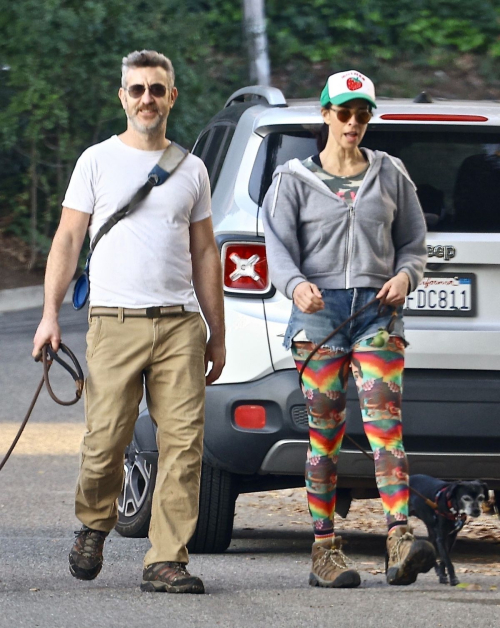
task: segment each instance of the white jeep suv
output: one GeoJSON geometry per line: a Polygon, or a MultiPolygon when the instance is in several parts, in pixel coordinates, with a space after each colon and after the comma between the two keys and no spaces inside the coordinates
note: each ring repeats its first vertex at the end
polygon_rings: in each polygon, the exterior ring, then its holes
{"type": "MultiPolygon", "coordinates": [[[[405,324],[408,339],[403,402],[404,439],[412,473],[424,473],[445,479],[483,479],[500,494],[500,103],[438,100],[420,94],[415,100],[380,99],[362,146],[383,150],[402,159],[415,182],[428,225],[428,261],[425,279],[407,301],[405,324]]],[[[269,279],[261,214],[262,202],[275,168],[292,157],[304,158],[317,152],[314,135],[323,122],[317,100],[287,100],[277,88],[250,87],[236,91],[201,133],[192,151],[206,163],[212,186],[213,224],[223,263],[227,333],[227,363],[221,379],[207,390],[206,426],[199,523],[189,549],[200,552],[225,551],[231,539],[235,501],[238,493],[303,485],[304,464],[308,442],[307,414],[291,354],[281,346],[292,303],[274,289],[269,279]]],[[[117,530],[125,536],[147,536],[157,457],[154,427],[146,410],[140,417],[125,461],[126,477],[117,530]]],[[[339,460],[338,511],[345,516],[352,498],[377,496],[372,463],[346,441],[339,460]]],[[[367,448],[356,392],[352,381],[348,391],[347,432],[367,448]]]]}

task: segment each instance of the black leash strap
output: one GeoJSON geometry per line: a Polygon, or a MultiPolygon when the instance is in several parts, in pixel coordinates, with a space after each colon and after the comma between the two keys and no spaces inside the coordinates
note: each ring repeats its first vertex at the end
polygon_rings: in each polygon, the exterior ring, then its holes
{"type": "Polygon", "coordinates": [[[41,356],[36,356],[35,361],[42,361],[43,365],[43,376],[37,388],[26,415],[8,451],[0,463],[0,471],[2,470],[20,438],[23,432],[40,393],[44,383],[51,398],[60,405],[67,406],[77,403],[81,397],[83,392],[84,378],[82,369],[76,357],[70,349],[62,343],[60,343],[60,350],[70,358],[72,365],[65,361],[54,351],[50,345],[45,345],[42,350],[41,356]],[[50,384],[48,373],[54,361],[61,365],[73,378],[75,383],[76,389],[75,397],[68,401],[60,400],[54,393],[50,384]]]}
{"type": "Polygon", "coordinates": [[[134,195],[128,204],[110,216],[110,217],[101,227],[92,240],[87,258],[88,263],[100,239],[109,232],[112,227],[125,217],[135,210],[141,201],[149,194],[153,187],[163,184],[173,173],[178,166],[182,163],[190,152],[174,142],[171,142],[156,165],[149,174],[146,182],[134,195]]]}
{"type": "Polygon", "coordinates": [[[62,359],[52,348],[50,345],[45,345],[42,350],[42,359],[44,371],[44,375],[43,380],[47,388],[48,393],[53,400],[60,405],[67,406],[73,405],[78,402],[81,397],[83,392],[84,378],[82,369],[76,357],[70,349],[62,343],[60,343],[60,350],[68,356],[73,363],[73,367],[62,359]],[[64,401],[58,398],[54,393],[50,384],[48,373],[50,366],[54,360],[59,364],[72,376],[75,383],[76,389],[75,397],[68,401],[64,401]]]}

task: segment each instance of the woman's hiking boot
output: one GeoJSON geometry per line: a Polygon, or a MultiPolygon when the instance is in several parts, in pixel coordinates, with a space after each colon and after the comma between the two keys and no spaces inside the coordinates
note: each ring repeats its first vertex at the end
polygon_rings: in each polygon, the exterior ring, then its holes
{"type": "Polygon", "coordinates": [[[103,560],[103,545],[108,533],[91,529],[84,525],[79,531],[75,532],[76,538],[69,555],[69,566],[71,574],[75,577],[82,580],[91,580],[97,577],[102,568],[103,560]]]}
{"type": "Polygon", "coordinates": [[[143,579],[140,587],[142,591],[149,592],[183,593],[204,594],[204,586],[202,580],[196,576],[192,576],[186,569],[186,563],[169,561],[154,563],[145,568],[143,572],[143,579]]]}
{"type": "Polygon", "coordinates": [[[360,586],[360,575],[356,570],[347,568],[347,558],[344,554],[341,549],[342,544],[341,537],[335,537],[327,542],[315,542],[312,547],[312,567],[308,582],[312,586],[339,588],[353,588],[360,586]]]}
{"type": "Polygon", "coordinates": [[[408,525],[397,525],[390,530],[387,540],[386,577],[388,584],[393,585],[408,585],[415,582],[419,573],[426,573],[434,566],[436,558],[434,548],[428,541],[415,539],[411,529],[408,525]]]}

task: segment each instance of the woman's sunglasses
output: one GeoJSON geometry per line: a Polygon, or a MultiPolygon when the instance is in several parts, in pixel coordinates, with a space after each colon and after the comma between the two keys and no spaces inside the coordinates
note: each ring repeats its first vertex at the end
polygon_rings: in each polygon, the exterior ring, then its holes
{"type": "Polygon", "coordinates": [[[370,120],[373,114],[367,109],[356,109],[345,108],[335,109],[331,108],[336,114],[337,118],[340,122],[345,123],[349,121],[354,114],[356,122],[363,125],[367,124],[370,120]]]}
{"type": "Polygon", "coordinates": [[[140,98],[145,92],[147,88],[151,96],[159,98],[166,96],[167,88],[164,84],[155,83],[146,87],[141,84],[135,84],[125,89],[131,97],[135,99],[140,98]]]}

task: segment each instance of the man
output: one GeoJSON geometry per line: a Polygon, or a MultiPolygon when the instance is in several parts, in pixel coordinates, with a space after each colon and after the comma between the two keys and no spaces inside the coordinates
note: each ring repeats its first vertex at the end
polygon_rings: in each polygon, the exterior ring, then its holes
{"type": "MultiPolygon", "coordinates": [[[[186,545],[193,533],[197,521],[203,433],[205,386],[219,378],[225,361],[222,276],[220,258],[212,233],[209,180],[203,162],[189,154],[167,181],[153,190],[131,214],[116,224],[97,245],[90,264],[89,330],[87,335],[86,430],[81,449],[81,465],[76,494],[76,515],[83,524],[70,553],[70,571],[77,579],[94,579],[102,568],[104,539],[117,522],[117,498],[122,488],[124,451],[132,436],[144,383],[150,413],[158,428],[159,461],[149,537],[152,546],[145,558],[141,590],[150,591],[204,593],[203,582],[186,571],[188,556],[186,545]],[[206,328],[199,312],[198,301],[211,332],[206,344],[206,328]],[[211,361],[211,370],[204,376],[211,361]]],[[[57,351],[61,338],[57,315],[72,277],[88,227],[91,240],[109,216],[128,203],[171,142],[166,138],[167,119],[177,97],[171,61],[155,51],[133,52],[123,59],[120,100],[127,117],[126,131],[86,150],[77,162],[63,204],[61,220],[47,262],[43,316],[34,339],[34,357],[48,342],[57,351]]]]}

